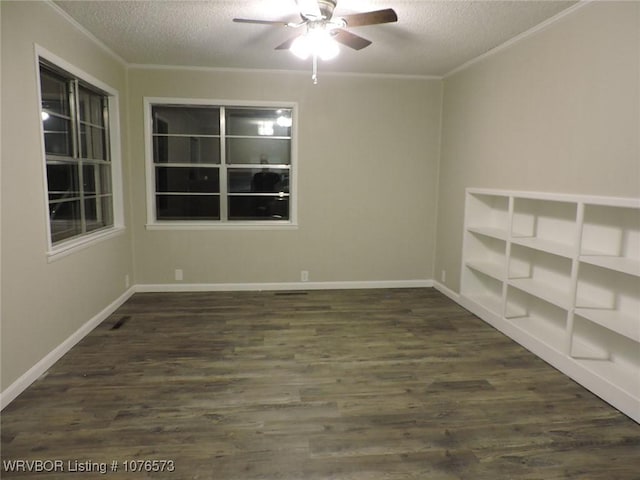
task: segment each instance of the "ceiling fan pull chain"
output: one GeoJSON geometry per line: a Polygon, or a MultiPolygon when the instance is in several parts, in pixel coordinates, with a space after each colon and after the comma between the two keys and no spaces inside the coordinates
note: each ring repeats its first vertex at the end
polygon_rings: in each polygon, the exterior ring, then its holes
{"type": "Polygon", "coordinates": [[[313,84],[317,86],[318,81],[317,74],[317,68],[318,64],[317,60],[318,56],[314,51],[312,58],[312,76],[313,84]]]}

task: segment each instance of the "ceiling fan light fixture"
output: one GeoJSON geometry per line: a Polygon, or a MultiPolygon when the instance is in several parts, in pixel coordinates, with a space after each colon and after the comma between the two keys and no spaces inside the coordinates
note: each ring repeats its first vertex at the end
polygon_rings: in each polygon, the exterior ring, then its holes
{"type": "Polygon", "coordinates": [[[306,33],[296,38],[291,45],[290,50],[294,55],[301,59],[305,60],[312,56],[316,56],[325,61],[333,59],[338,55],[340,50],[338,44],[332,37],[328,30],[321,28],[310,28],[306,33]]]}
{"type": "Polygon", "coordinates": [[[290,50],[295,56],[303,60],[309,58],[311,51],[308,39],[306,34],[300,36],[295,39],[291,45],[290,50]]]}

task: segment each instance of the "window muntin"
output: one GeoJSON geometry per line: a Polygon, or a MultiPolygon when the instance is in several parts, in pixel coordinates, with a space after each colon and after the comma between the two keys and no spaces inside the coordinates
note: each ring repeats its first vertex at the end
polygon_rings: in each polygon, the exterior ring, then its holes
{"type": "Polygon", "coordinates": [[[208,223],[266,222],[283,221],[288,223],[291,218],[290,181],[292,170],[292,108],[222,106],[171,104],[150,104],[151,124],[151,157],[154,221],[204,221],[208,223]]]}
{"type": "Polygon", "coordinates": [[[48,201],[51,242],[54,246],[61,243],[96,231],[114,226],[114,216],[111,157],[109,149],[109,123],[108,95],[41,59],[40,70],[41,103],[47,182],[47,197],[48,201]]]}

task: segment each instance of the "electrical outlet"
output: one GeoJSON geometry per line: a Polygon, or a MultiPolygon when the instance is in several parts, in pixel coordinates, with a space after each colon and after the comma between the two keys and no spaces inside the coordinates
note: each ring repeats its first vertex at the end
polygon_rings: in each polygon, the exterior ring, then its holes
{"type": "Polygon", "coordinates": [[[125,277],[125,288],[127,288],[127,290],[130,286],[130,279],[129,274],[126,274],[125,277]]]}
{"type": "Polygon", "coordinates": [[[178,281],[182,281],[183,279],[183,270],[181,269],[175,269],[175,280],[178,281]]]}
{"type": "Polygon", "coordinates": [[[441,273],[441,282],[444,283],[446,282],[446,270],[442,270],[441,273]]]}
{"type": "Polygon", "coordinates": [[[302,282],[307,282],[309,279],[309,272],[305,270],[302,270],[300,276],[302,282]]]}

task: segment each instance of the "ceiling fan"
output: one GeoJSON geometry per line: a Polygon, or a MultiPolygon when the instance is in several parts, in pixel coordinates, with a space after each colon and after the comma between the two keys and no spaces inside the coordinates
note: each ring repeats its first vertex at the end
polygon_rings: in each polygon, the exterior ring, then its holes
{"type": "Polygon", "coordinates": [[[373,42],[347,30],[349,28],[395,22],[399,19],[394,10],[390,8],[373,11],[345,15],[334,17],[334,10],[337,4],[337,0],[296,0],[301,21],[295,22],[238,18],[232,20],[238,23],[260,24],[286,27],[295,29],[302,28],[300,33],[277,46],[275,50],[282,50],[289,49],[298,57],[305,59],[311,56],[313,60],[313,72],[312,77],[314,84],[317,83],[317,59],[328,60],[335,57],[339,53],[338,43],[342,44],[355,50],[361,50],[373,42]]]}

